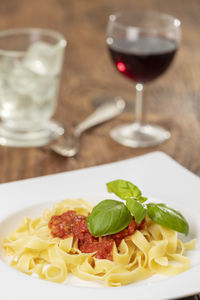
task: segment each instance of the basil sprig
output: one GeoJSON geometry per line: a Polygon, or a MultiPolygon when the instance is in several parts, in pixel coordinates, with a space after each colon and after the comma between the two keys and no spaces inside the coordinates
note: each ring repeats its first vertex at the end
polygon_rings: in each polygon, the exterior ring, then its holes
{"type": "Polygon", "coordinates": [[[122,180],[115,180],[107,183],[108,192],[113,193],[123,200],[126,200],[126,205],[120,201],[108,199],[102,201],[97,205],[93,209],[90,215],[86,219],[88,228],[91,234],[96,237],[110,235],[118,232],[122,230],[127,227],[130,223],[132,218],[131,215],[134,215],[135,221],[139,224],[144,218],[147,214],[154,222],[163,226],[184,234],[187,235],[189,231],[189,226],[186,220],[181,213],[171,208],[164,204],[148,203],[147,206],[144,202],[148,199],[145,197],[143,197],[141,192],[137,186],[132,183],[128,181],[122,180]]]}

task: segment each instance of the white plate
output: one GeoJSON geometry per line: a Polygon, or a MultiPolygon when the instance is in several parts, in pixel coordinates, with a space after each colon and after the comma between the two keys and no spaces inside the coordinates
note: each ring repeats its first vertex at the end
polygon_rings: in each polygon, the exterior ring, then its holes
{"type": "Polygon", "coordinates": [[[200,271],[200,219],[199,215],[200,211],[200,182],[199,178],[178,164],[165,154],[161,152],[155,152],[139,157],[105,165],[69,172],[3,184],[0,185],[0,239],[5,236],[12,230],[24,215],[34,216],[39,215],[44,208],[49,206],[68,197],[83,197],[91,202],[95,204],[103,198],[110,196],[106,191],[105,183],[115,179],[124,179],[134,182],[142,190],[143,194],[153,198],[158,201],[167,203],[183,212],[190,222],[190,238],[197,237],[198,241],[196,250],[190,253],[192,261],[192,268],[185,272],[176,276],[168,278],[162,278],[155,276],[144,281],[123,287],[115,288],[96,287],[90,282],[78,280],[74,280],[73,276],[69,279],[68,284],[58,284],[45,281],[23,274],[9,267],[4,261],[0,259],[0,296],[2,300],[20,299],[21,300],[46,299],[50,300],[70,298],[74,300],[82,298],[83,299],[130,299],[130,297],[139,300],[153,300],[170,299],[189,295],[200,292],[200,285],[199,281],[200,271]]]}

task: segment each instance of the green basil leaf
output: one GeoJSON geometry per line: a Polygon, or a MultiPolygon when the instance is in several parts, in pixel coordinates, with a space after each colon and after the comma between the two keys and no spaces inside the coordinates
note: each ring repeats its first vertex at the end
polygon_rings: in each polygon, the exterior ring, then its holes
{"type": "Polygon", "coordinates": [[[96,237],[108,235],[117,233],[127,227],[130,223],[132,218],[130,213],[128,209],[122,202],[114,200],[107,199],[102,201],[94,207],[91,213],[86,219],[87,225],[89,230],[92,235],[96,237]]]}
{"type": "Polygon", "coordinates": [[[179,212],[171,208],[164,204],[160,203],[158,204],[150,203],[148,204],[147,205],[147,213],[150,218],[157,223],[163,226],[174,230],[178,232],[183,233],[187,235],[189,231],[189,226],[186,220],[183,215],[179,212]]]}
{"type": "Polygon", "coordinates": [[[109,193],[113,193],[117,195],[119,197],[124,200],[131,198],[135,198],[142,202],[146,201],[148,199],[143,197],[142,198],[142,194],[138,187],[132,183],[128,181],[122,180],[115,180],[108,183],[107,184],[107,189],[109,193]]]}
{"type": "Polygon", "coordinates": [[[126,205],[134,217],[136,222],[139,224],[140,224],[142,220],[143,220],[147,213],[147,209],[142,205],[144,204],[142,204],[136,200],[131,199],[127,199],[126,201],[126,205]]]}
{"type": "Polygon", "coordinates": [[[141,196],[137,198],[137,202],[138,201],[142,203],[148,200],[148,198],[146,197],[141,196]]]}

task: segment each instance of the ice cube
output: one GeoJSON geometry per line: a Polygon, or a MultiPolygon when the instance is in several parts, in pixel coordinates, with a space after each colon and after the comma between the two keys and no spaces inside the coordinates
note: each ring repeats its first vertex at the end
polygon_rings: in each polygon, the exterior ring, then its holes
{"type": "Polygon", "coordinates": [[[37,84],[37,76],[32,72],[24,67],[22,63],[18,63],[12,71],[9,76],[9,81],[10,89],[17,93],[21,95],[27,95],[29,94],[36,88],[37,84]]]}
{"type": "Polygon", "coordinates": [[[12,57],[7,57],[1,56],[0,59],[0,79],[7,79],[7,78],[12,70],[15,62],[12,57]]]}
{"type": "Polygon", "coordinates": [[[57,78],[47,77],[43,77],[38,80],[38,84],[36,89],[34,89],[33,94],[32,92],[31,97],[35,104],[36,103],[41,104],[45,102],[52,102],[52,101],[56,102],[57,98],[58,90],[58,80],[57,78]]]}
{"type": "Polygon", "coordinates": [[[0,89],[0,105],[1,117],[8,117],[12,111],[15,111],[19,105],[20,101],[20,100],[17,95],[12,92],[9,88],[8,86],[4,85],[1,84],[0,89]]]}
{"type": "Polygon", "coordinates": [[[40,75],[52,75],[54,76],[59,74],[60,73],[63,57],[64,50],[48,43],[42,41],[38,41],[34,43],[28,48],[28,49],[24,59],[24,65],[28,68],[33,72],[40,75]]]}

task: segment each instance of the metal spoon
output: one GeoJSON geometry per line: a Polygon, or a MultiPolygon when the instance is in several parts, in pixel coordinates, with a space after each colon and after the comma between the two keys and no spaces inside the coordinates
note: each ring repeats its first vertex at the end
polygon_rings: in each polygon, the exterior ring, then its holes
{"type": "Polygon", "coordinates": [[[57,153],[58,154],[65,157],[72,157],[76,155],[78,153],[80,145],[80,137],[82,133],[90,128],[100,124],[113,118],[122,113],[125,107],[125,101],[121,98],[118,97],[113,100],[100,106],[87,118],[78,125],[75,128],[72,134],[66,138],[62,138],[61,140],[54,144],[50,145],[50,149],[57,153]]]}

